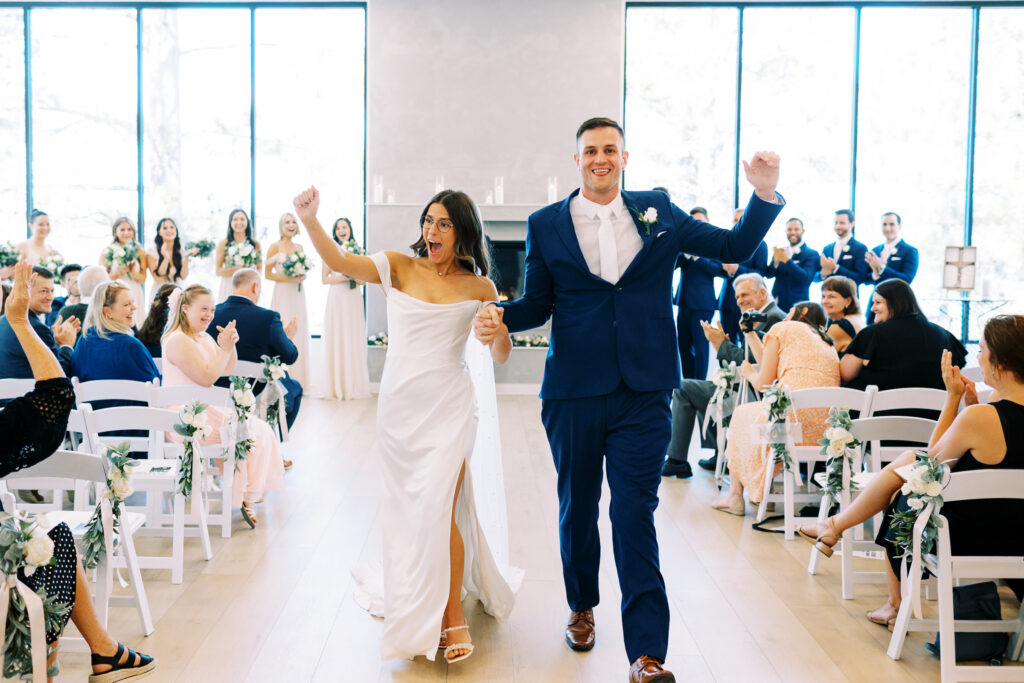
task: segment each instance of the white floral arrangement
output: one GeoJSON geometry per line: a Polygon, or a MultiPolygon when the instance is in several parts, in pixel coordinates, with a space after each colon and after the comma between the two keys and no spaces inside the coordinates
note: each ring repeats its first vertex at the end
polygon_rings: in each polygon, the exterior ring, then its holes
{"type": "Polygon", "coordinates": [[[249,241],[231,243],[225,251],[224,268],[235,267],[246,267],[250,268],[258,266],[262,260],[261,252],[249,241]]]}
{"type": "Polygon", "coordinates": [[[60,272],[65,265],[64,259],[58,252],[51,252],[48,256],[43,259],[40,265],[50,271],[53,275],[53,281],[57,284],[61,284],[61,279],[60,272]]]}
{"type": "MultiPolygon", "coordinates": [[[[821,493],[831,495],[834,500],[840,495],[842,488],[842,476],[844,461],[852,475],[853,453],[862,443],[851,434],[852,422],[848,410],[833,407],[829,411],[829,415],[826,421],[827,428],[822,439],[817,442],[822,446],[820,454],[826,456],[826,485],[821,493]]],[[[855,490],[857,486],[856,482],[851,479],[849,485],[851,490],[855,490]]]]}
{"type": "Polygon", "coordinates": [[[658,219],[658,213],[656,208],[652,207],[649,207],[642,212],[637,209],[630,209],[636,216],[638,221],[645,226],[648,237],[651,233],[651,226],[657,223],[658,219]]]}
{"type": "Polygon", "coordinates": [[[8,241],[9,242],[0,243],[0,267],[8,267],[17,264],[21,256],[20,250],[12,243],[8,241]]]}
{"type": "Polygon", "coordinates": [[[715,389],[708,403],[708,409],[701,427],[701,433],[706,435],[708,424],[713,419],[720,430],[728,427],[735,407],[735,386],[741,376],[735,361],[727,363],[721,360],[720,365],[712,374],[711,381],[715,389]]]}
{"type": "MultiPolygon", "coordinates": [[[[104,455],[106,463],[106,485],[100,496],[108,502],[111,516],[111,527],[114,532],[120,527],[121,507],[124,500],[134,492],[131,482],[131,470],[138,464],[129,456],[130,442],[124,442],[115,447],[107,446],[104,455]]],[[[86,525],[82,543],[81,555],[83,567],[87,569],[94,569],[106,551],[103,524],[104,501],[98,501],[93,513],[86,525]]]]}
{"type": "Polygon", "coordinates": [[[516,347],[547,348],[550,344],[548,338],[543,335],[511,335],[512,345],[516,347]]]}
{"type": "MultiPolygon", "coordinates": [[[[354,238],[351,238],[341,245],[342,250],[353,255],[365,255],[366,251],[356,242],[354,238]]],[[[358,286],[355,279],[349,278],[349,285],[350,289],[354,289],[358,286]]]]}
{"type": "Polygon", "coordinates": [[[237,423],[236,442],[234,446],[235,452],[235,469],[239,470],[242,462],[246,459],[255,443],[253,439],[248,437],[248,420],[251,416],[255,408],[256,400],[254,393],[247,379],[239,376],[230,376],[230,392],[235,411],[237,423]]]}
{"type": "MultiPolygon", "coordinates": [[[[764,390],[760,402],[761,409],[766,416],[772,432],[776,433],[786,428],[787,414],[792,405],[792,400],[787,386],[780,384],[777,378],[771,386],[764,390]]],[[[787,443],[788,438],[772,438],[770,443],[774,456],[775,462],[782,462],[785,470],[790,471],[793,466],[787,443]]]]}
{"type": "Polygon", "coordinates": [[[102,256],[105,264],[110,268],[117,266],[124,270],[128,270],[133,262],[137,261],[141,245],[135,240],[125,246],[116,241],[105,247],[102,256]]]}
{"type": "Polygon", "coordinates": [[[216,245],[212,240],[204,238],[196,241],[187,243],[186,246],[186,250],[195,250],[193,257],[199,259],[207,258],[214,252],[216,245]]]}
{"type": "MultiPolygon", "coordinates": [[[[312,263],[301,249],[297,250],[285,256],[281,263],[281,267],[284,274],[289,277],[300,277],[312,270],[312,263]]],[[[298,282],[298,288],[300,292],[302,288],[302,282],[298,282]]]]}
{"type": "Polygon", "coordinates": [[[380,332],[367,338],[367,342],[369,346],[373,346],[388,347],[388,336],[385,332],[380,332]]]}
{"type": "Polygon", "coordinates": [[[3,675],[5,679],[24,678],[32,680],[44,680],[44,674],[52,679],[58,675],[59,669],[56,664],[46,670],[47,648],[45,636],[47,629],[57,629],[63,616],[71,609],[71,605],[58,602],[56,596],[47,596],[43,587],[35,591],[18,579],[19,569],[27,577],[32,575],[38,567],[56,564],[54,544],[47,534],[40,516],[33,520],[0,512],[0,570],[5,576],[0,588],[0,640],[3,644],[3,675]]]}
{"type": "Polygon", "coordinates": [[[195,455],[194,451],[195,445],[212,434],[213,428],[208,422],[208,418],[205,412],[208,406],[198,400],[183,407],[179,414],[180,422],[175,425],[175,432],[185,438],[179,466],[178,491],[187,498],[191,496],[193,488],[193,463],[195,455]]]}
{"type": "Polygon", "coordinates": [[[266,383],[268,388],[263,392],[262,400],[266,401],[266,421],[273,428],[277,428],[280,424],[280,400],[284,394],[279,381],[287,376],[279,356],[261,355],[263,363],[262,375],[258,381],[266,383]]]}
{"type": "Polygon", "coordinates": [[[927,554],[933,552],[939,529],[942,525],[942,521],[938,514],[943,502],[942,493],[950,473],[949,466],[931,459],[925,450],[916,450],[915,455],[915,462],[907,473],[906,481],[901,488],[901,493],[906,496],[909,510],[896,512],[890,525],[890,530],[896,545],[901,549],[900,558],[911,554],[913,545],[913,529],[921,512],[931,505],[931,515],[921,536],[921,554],[927,554]]]}

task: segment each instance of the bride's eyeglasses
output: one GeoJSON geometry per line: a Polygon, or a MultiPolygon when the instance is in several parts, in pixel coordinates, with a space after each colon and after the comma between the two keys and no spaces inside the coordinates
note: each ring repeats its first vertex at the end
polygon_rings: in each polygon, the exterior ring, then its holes
{"type": "Polygon", "coordinates": [[[437,220],[428,215],[424,215],[421,219],[420,223],[422,228],[430,228],[436,225],[437,229],[442,232],[448,232],[455,226],[451,220],[444,218],[437,220]]]}

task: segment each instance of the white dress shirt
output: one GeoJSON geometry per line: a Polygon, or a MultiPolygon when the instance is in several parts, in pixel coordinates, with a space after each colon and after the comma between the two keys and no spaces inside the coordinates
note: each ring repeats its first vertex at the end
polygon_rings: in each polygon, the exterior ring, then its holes
{"type": "Polygon", "coordinates": [[[852,238],[852,230],[845,238],[836,241],[833,248],[832,259],[838,262],[839,259],[844,249],[852,238]]]}
{"type": "MultiPolygon", "coordinates": [[[[598,240],[599,212],[600,205],[586,198],[580,192],[570,202],[570,213],[579,245],[587,266],[594,275],[600,277],[600,249],[598,240]]],[[[611,210],[611,220],[614,231],[620,278],[644,245],[636,225],[620,194],[607,205],[611,210]]]]}
{"type": "Polygon", "coordinates": [[[884,270],[890,257],[896,250],[897,245],[900,241],[900,237],[890,242],[885,243],[879,257],[881,261],[881,268],[877,270],[872,269],[872,279],[876,281],[880,279],[880,275],[884,270]]]}

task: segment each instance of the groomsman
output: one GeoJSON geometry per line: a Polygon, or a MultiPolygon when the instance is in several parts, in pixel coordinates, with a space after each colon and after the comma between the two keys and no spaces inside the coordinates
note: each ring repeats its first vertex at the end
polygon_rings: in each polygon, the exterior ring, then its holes
{"type": "Polygon", "coordinates": [[[854,238],[855,218],[853,210],[843,209],[835,212],[834,230],[838,240],[826,246],[820,257],[820,273],[818,279],[823,280],[832,275],[841,275],[849,278],[859,285],[868,283],[870,279],[870,268],[865,258],[867,247],[854,238]]]}
{"type": "Polygon", "coordinates": [[[808,247],[804,242],[804,225],[801,219],[793,217],[786,224],[786,235],[789,246],[774,248],[772,261],[768,266],[767,276],[775,278],[772,294],[781,310],[786,313],[796,302],[809,300],[809,287],[820,269],[820,256],[818,252],[808,247]]]}
{"type": "MultiPolygon", "coordinates": [[[[909,284],[913,282],[919,265],[919,250],[905,242],[900,236],[902,226],[900,216],[894,212],[888,212],[882,215],[882,232],[885,239],[884,243],[876,246],[864,256],[871,270],[870,279],[875,283],[893,278],[902,279],[909,284]]],[[[874,323],[874,315],[870,308],[870,300],[862,307],[868,309],[867,324],[874,323]]]]}
{"type": "MultiPolygon", "coordinates": [[[[734,283],[737,276],[748,273],[757,273],[763,277],[768,274],[768,251],[766,243],[762,240],[749,258],[737,264],[733,263],[723,263],[718,275],[723,278],[719,296],[719,306],[721,325],[726,334],[728,339],[738,344],[742,344],[742,332],[739,325],[741,312],[737,305],[734,294],[734,283]]],[[[737,208],[734,212],[734,226],[738,223],[744,212],[744,208],[737,208]]]]}
{"type": "MultiPolygon", "coordinates": [[[[680,269],[680,278],[672,303],[677,306],[677,341],[683,377],[689,379],[705,379],[708,367],[710,351],[701,326],[701,322],[710,322],[717,307],[717,301],[714,289],[714,279],[723,268],[720,261],[683,253],[677,258],[676,267],[680,269]]],[[[707,211],[702,207],[694,207],[689,213],[694,219],[708,223],[707,211]]]]}

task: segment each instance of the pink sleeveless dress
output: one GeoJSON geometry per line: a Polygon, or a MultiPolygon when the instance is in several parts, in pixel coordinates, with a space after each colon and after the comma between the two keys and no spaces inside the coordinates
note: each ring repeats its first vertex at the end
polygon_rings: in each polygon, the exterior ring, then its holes
{"type": "MultiPolygon", "coordinates": [[[[253,417],[248,422],[250,435],[255,443],[242,467],[235,474],[238,479],[234,488],[232,505],[239,508],[243,500],[248,503],[254,503],[262,498],[264,493],[281,489],[284,483],[284,469],[277,442],[269,425],[263,420],[253,417]]],[[[196,385],[183,371],[169,361],[164,350],[162,372],[164,386],[196,385]]],[[[201,444],[208,445],[221,443],[220,430],[227,418],[222,409],[210,406],[207,410],[209,424],[213,427],[212,434],[201,444]]],[[[188,340],[197,346],[207,361],[217,353],[217,344],[210,335],[203,333],[198,340],[188,340]]],[[[176,434],[168,434],[169,438],[180,444],[182,438],[176,434]]],[[[171,335],[188,336],[179,330],[171,335]]]]}

